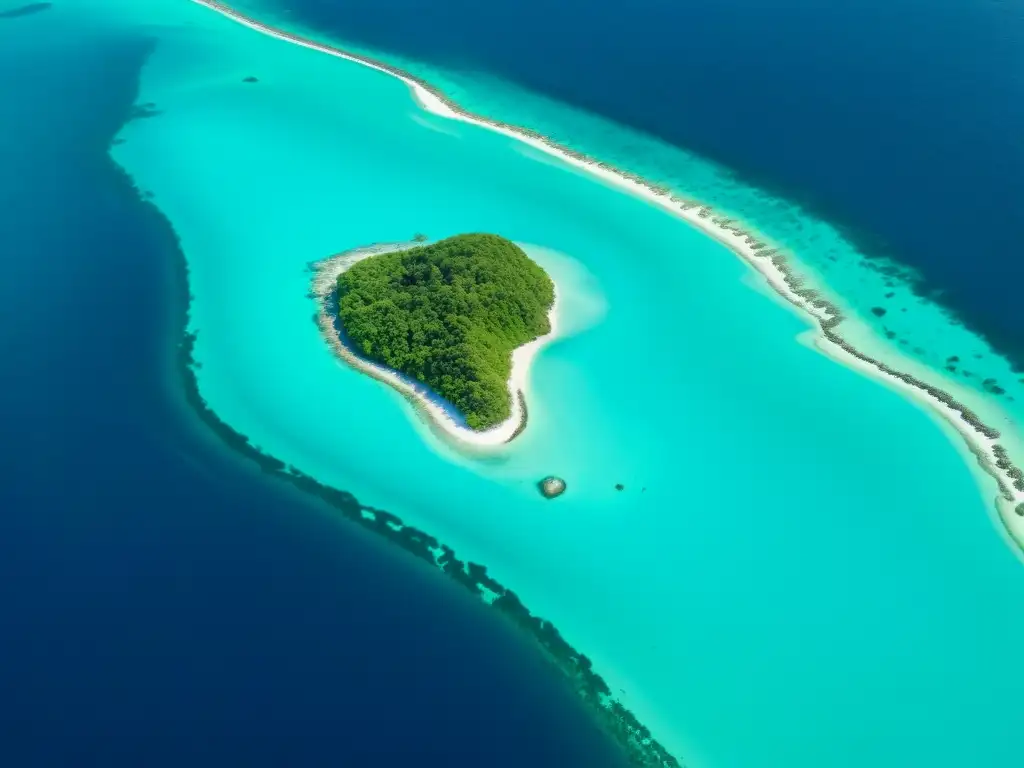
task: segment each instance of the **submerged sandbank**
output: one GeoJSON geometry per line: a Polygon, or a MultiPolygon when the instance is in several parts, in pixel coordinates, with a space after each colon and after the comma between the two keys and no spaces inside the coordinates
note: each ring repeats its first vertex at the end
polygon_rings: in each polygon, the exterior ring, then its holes
{"type": "Polygon", "coordinates": [[[457,447],[478,451],[499,448],[522,434],[528,424],[527,398],[530,368],[538,352],[558,334],[559,292],[556,284],[554,302],[548,314],[550,329],[548,333],[513,350],[511,372],[507,383],[511,410],[509,417],[499,424],[486,430],[474,430],[467,426],[454,407],[425,385],[384,366],[359,356],[346,341],[337,316],[337,278],[354,264],[376,255],[409,249],[420,244],[409,242],[370,245],[340,253],[310,265],[313,271],[312,292],[318,303],[317,321],[323,336],[340,359],[355,369],[389,385],[405,397],[433,431],[457,447]]]}

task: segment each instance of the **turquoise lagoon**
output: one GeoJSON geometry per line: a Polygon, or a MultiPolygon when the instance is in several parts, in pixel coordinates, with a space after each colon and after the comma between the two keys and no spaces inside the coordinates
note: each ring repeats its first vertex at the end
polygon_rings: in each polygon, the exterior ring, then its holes
{"type": "MultiPolygon", "coordinates": [[[[892,339],[892,345],[872,345],[872,353],[905,370],[909,365],[939,387],[970,395],[973,408],[991,413],[991,422],[1019,436],[1024,430],[1024,378],[982,338],[971,332],[941,304],[941,296],[920,296],[914,291],[915,271],[873,247],[869,256],[832,224],[811,215],[793,203],[748,184],[730,170],[683,149],[623,127],[611,121],[542,96],[495,77],[425,63],[391,51],[383,52],[345,41],[337,42],[302,24],[277,0],[235,0],[233,5],[269,23],[317,41],[339,44],[346,49],[384,60],[435,84],[468,110],[513,124],[531,127],[569,147],[631,171],[714,207],[717,212],[742,220],[781,249],[796,255],[804,274],[819,279],[848,314],[877,337],[892,339]],[[875,316],[873,308],[885,309],[885,315],[875,316]]],[[[957,196],[970,190],[950,189],[949,209],[936,211],[934,219],[906,222],[907,227],[934,227],[945,217],[958,215],[957,196]]],[[[874,241],[871,232],[862,239],[874,241]]]]}
{"type": "MultiPolygon", "coordinates": [[[[421,111],[403,84],[386,75],[258,34],[184,0],[95,0],[50,11],[82,25],[145,27],[157,39],[138,96],[160,113],[125,125],[113,155],[172,222],[188,262],[200,390],[214,412],[268,453],[437,537],[517,592],[532,612],[553,622],[669,751],[691,766],[1017,766],[1024,671],[1014,658],[1024,639],[1024,568],[993,513],[994,484],[979,474],[962,444],[919,405],[796,342],[808,323],[767,293],[728,250],[663,212],[509,138],[421,111]],[[492,231],[526,244],[570,294],[571,332],[542,351],[533,369],[529,430],[504,453],[484,460],[462,456],[436,440],[395,392],[338,364],[316,331],[307,264],[345,249],[427,233],[432,239],[466,231],[492,231]],[[533,483],[551,472],[567,479],[569,492],[554,503],[542,500],[533,483]]],[[[609,144],[610,158],[643,172],[650,148],[637,136],[635,164],[609,144]]]]}

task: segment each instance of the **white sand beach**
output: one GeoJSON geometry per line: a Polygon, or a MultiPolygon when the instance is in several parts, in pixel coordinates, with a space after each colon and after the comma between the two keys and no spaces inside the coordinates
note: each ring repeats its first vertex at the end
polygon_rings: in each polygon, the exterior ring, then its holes
{"type": "MultiPolygon", "coordinates": [[[[193,0],[246,26],[276,38],[370,67],[398,78],[410,88],[419,105],[433,114],[492,130],[536,148],[672,213],[729,248],[762,276],[769,286],[817,327],[813,345],[831,358],[906,392],[913,391],[916,399],[925,401],[961,435],[985,472],[996,480],[1000,489],[999,514],[1010,533],[1024,547],[1024,518],[1016,509],[1024,510],[1024,487],[1020,467],[1024,466],[1024,442],[1019,434],[998,435],[991,415],[996,408],[978,393],[966,390],[948,393],[946,380],[921,370],[911,375],[887,362],[901,357],[891,353],[881,340],[869,344],[885,362],[852,345],[837,330],[842,319],[835,303],[825,300],[824,289],[808,290],[807,280],[787,257],[756,234],[706,206],[674,195],[671,191],[627,171],[613,167],[560,145],[536,132],[470,114],[431,86],[398,68],[264,25],[213,0],[193,0]],[[985,413],[990,422],[982,423],[975,416],[985,413]],[[962,411],[967,408],[971,419],[962,411]]],[[[488,446],[502,443],[515,430],[504,425],[491,432],[477,435],[452,423],[446,430],[472,445],[488,446]]],[[[525,347],[520,349],[522,364],[515,371],[509,386],[523,388],[528,364],[537,351],[525,347]]],[[[451,421],[442,411],[435,417],[441,425],[451,421]]]]}
{"type": "Polygon", "coordinates": [[[335,317],[329,306],[329,300],[335,289],[338,276],[360,261],[375,255],[416,247],[416,242],[370,246],[346,252],[314,264],[313,292],[319,303],[318,321],[322,334],[335,352],[346,364],[396,389],[408,400],[436,433],[458,447],[477,451],[498,449],[520,435],[526,427],[530,369],[539,351],[558,335],[559,303],[558,285],[555,286],[555,300],[548,314],[551,329],[549,333],[515,349],[512,354],[512,367],[508,384],[511,412],[505,421],[487,430],[480,431],[469,428],[456,415],[453,407],[426,386],[391,369],[360,357],[344,342],[335,325],[335,317]]]}

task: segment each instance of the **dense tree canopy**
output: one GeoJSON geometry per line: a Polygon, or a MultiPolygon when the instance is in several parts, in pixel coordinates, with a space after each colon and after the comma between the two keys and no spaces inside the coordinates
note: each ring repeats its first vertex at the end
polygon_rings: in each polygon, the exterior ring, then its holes
{"type": "Polygon", "coordinates": [[[507,383],[511,370],[512,350],[550,331],[548,312],[554,301],[554,285],[546,273],[512,242],[491,234],[466,234],[404,251],[373,256],[352,266],[338,277],[339,317],[351,343],[359,354],[425,383],[459,409],[472,429],[485,429],[509,418],[511,406],[507,383]]]}

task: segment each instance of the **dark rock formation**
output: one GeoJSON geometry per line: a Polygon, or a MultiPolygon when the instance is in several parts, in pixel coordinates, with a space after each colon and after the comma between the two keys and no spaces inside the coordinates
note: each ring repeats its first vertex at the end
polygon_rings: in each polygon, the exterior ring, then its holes
{"type": "Polygon", "coordinates": [[[244,78],[243,78],[242,82],[247,83],[257,83],[258,81],[257,77],[252,76],[248,76],[244,78]]]}
{"type": "Polygon", "coordinates": [[[995,395],[1000,395],[1005,393],[1005,389],[998,385],[997,381],[993,378],[987,378],[982,383],[983,388],[988,392],[995,395]]]}
{"type": "Polygon", "coordinates": [[[548,499],[554,498],[564,493],[566,489],[566,484],[563,479],[553,476],[549,476],[540,481],[538,485],[542,494],[548,499]]]}
{"type": "Polygon", "coordinates": [[[162,113],[158,108],[154,102],[148,102],[140,105],[134,105],[130,114],[129,120],[152,118],[162,113]]]}

